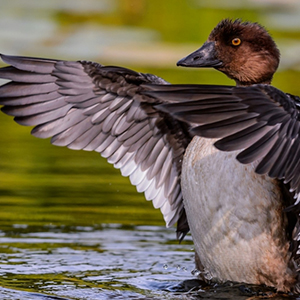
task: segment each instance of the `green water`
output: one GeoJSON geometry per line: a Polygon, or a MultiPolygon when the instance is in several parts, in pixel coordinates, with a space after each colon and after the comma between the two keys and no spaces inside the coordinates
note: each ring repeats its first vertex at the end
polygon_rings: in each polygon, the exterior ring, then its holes
{"type": "MultiPolygon", "coordinates": [[[[175,229],[165,230],[161,213],[153,208],[136,189],[97,153],[71,150],[50,145],[49,140],[39,140],[29,135],[30,128],[21,127],[13,122],[11,117],[0,114],[0,299],[40,299],[39,293],[53,295],[67,299],[103,299],[128,297],[135,300],[141,297],[164,299],[181,299],[182,293],[178,285],[183,280],[192,279],[193,259],[192,244],[190,236],[181,246],[175,241],[175,229]]],[[[1,0],[0,41],[0,52],[11,54],[94,60],[107,64],[117,64],[160,76],[173,83],[199,83],[232,84],[224,75],[212,70],[188,70],[175,67],[176,61],[199,47],[219,20],[226,17],[259,21],[267,27],[283,51],[283,65],[274,78],[274,85],[287,92],[300,95],[299,55],[297,51],[300,39],[300,27],[287,25],[297,18],[300,10],[298,6],[294,8],[285,4],[259,5],[253,1],[181,1],[177,0],[92,1],[58,1],[23,1],[10,2],[1,0]]],[[[234,295],[229,293],[228,298],[237,299],[234,295]]],[[[206,298],[214,299],[209,293],[206,298]]]]}

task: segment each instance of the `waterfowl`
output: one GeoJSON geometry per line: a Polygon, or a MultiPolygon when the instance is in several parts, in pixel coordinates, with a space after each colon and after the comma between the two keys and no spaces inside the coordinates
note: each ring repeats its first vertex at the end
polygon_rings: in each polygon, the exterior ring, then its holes
{"type": "Polygon", "coordinates": [[[234,281],[275,287],[278,291],[299,293],[299,223],[300,181],[299,98],[283,92],[269,85],[278,66],[280,55],[275,43],[266,30],[260,24],[225,19],[215,27],[202,47],[178,62],[179,66],[194,67],[212,67],[222,72],[235,81],[237,86],[197,85],[173,85],[154,75],[139,73],[122,67],[106,66],[86,61],[67,61],[2,55],[2,60],[10,66],[0,68],[0,77],[11,81],[0,87],[0,102],[3,112],[15,117],[15,121],[22,125],[33,126],[32,135],[41,138],[51,137],[51,144],[98,152],[130,179],[139,192],[144,192],[147,200],[152,200],[154,207],[160,209],[168,227],[177,223],[177,235],[180,240],[190,230],[194,241],[197,267],[203,280],[217,282],[234,281]]]}

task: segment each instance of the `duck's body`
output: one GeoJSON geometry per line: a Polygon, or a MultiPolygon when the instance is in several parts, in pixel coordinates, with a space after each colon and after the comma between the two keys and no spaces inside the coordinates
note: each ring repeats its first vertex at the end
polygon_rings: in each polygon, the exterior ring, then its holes
{"type": "Polygon", "coordinates": [[[287,221],[283,213],[283,203],[282,194],[277,181],[254,173],[255,168],[254,164],[242,165],[236,159],[237,152],[228,153],[218,151],[213,145],[214,140],[209,140],[195,136],[186,151],[182,168],[182,189],[184,201],[184,205],[195,245],[197,267],[201,272],[203,279],[223,282],[227,281],[244,282],[255,284],[265,284],[271,286],[275,286],[281,290],[285,290],[287,286],[292,287],[295,283],[295,268],[290,262],[291,254],[289,250],[289,243],[286,236],[287,221]]]}
{"type": "Polygon", "coordinates": [[[138,73],[121,67],[107,67],[94,63],[83,61],[73,62],[34,58],[2,56],[3,60],[11,66],[0,69],[0,78],[12,80],[0,88],[0,103],[4,112],[14,116],[18,123],[35,127],[32,132],[36,136],[42,138],[52,137],[51,142],[56,145],[98,152],[130,179],[154,206],[162,211],[167,227],[177,223],[177,233],[181,240],[190,228],[195,246],[197,267],[201,272],[200,277],[207,281],[213,280],[218,282],[233,281],[255,284],[265,284],[284,292],[293,291],[299,293],[299,254],[300,228],[299,224],[300,198],[300,98],[284,93],[269,85],[279,62],[279,52],[274,42],[264,28],[255,23],[225,20],[219,23],[201,48],[178,62],[179,65],[191,67],[214,67],[236,81],[237,86],[171,85],[155,75],[138,73]]]}

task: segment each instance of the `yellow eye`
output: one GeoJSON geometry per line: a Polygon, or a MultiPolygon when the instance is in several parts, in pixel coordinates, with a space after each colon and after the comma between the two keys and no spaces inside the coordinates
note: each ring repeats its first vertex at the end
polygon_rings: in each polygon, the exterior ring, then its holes
{"type": "Polygon", "coordinates": [[[241,40],[238,38],[233,38],[235,39],[231,39],[233,40],[231,41],[233,46],[237,46],[241,44],[241,40]]]}

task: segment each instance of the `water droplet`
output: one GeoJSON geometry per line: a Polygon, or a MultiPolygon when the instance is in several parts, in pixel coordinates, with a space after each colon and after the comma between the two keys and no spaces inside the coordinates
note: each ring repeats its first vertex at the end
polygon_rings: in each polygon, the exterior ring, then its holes
{"type": "Polygon", "coordinates": [[[163,267],[164,269],[168,269],[168,265],[166,264],[164,264],[163,267]]]}
{"type": "Polygon", "coordinates": [[[207,280],[211,280],[213,277],[209,271],[208,270],[204,270],[203,274],[204,276],[207,280]]]}
{"type": "Polygon", "coordinates": [[[191,271],[191,274],[195,276],[199,276],[201,273],[202,272],[197,269],[195,269],[191,271]]]}

